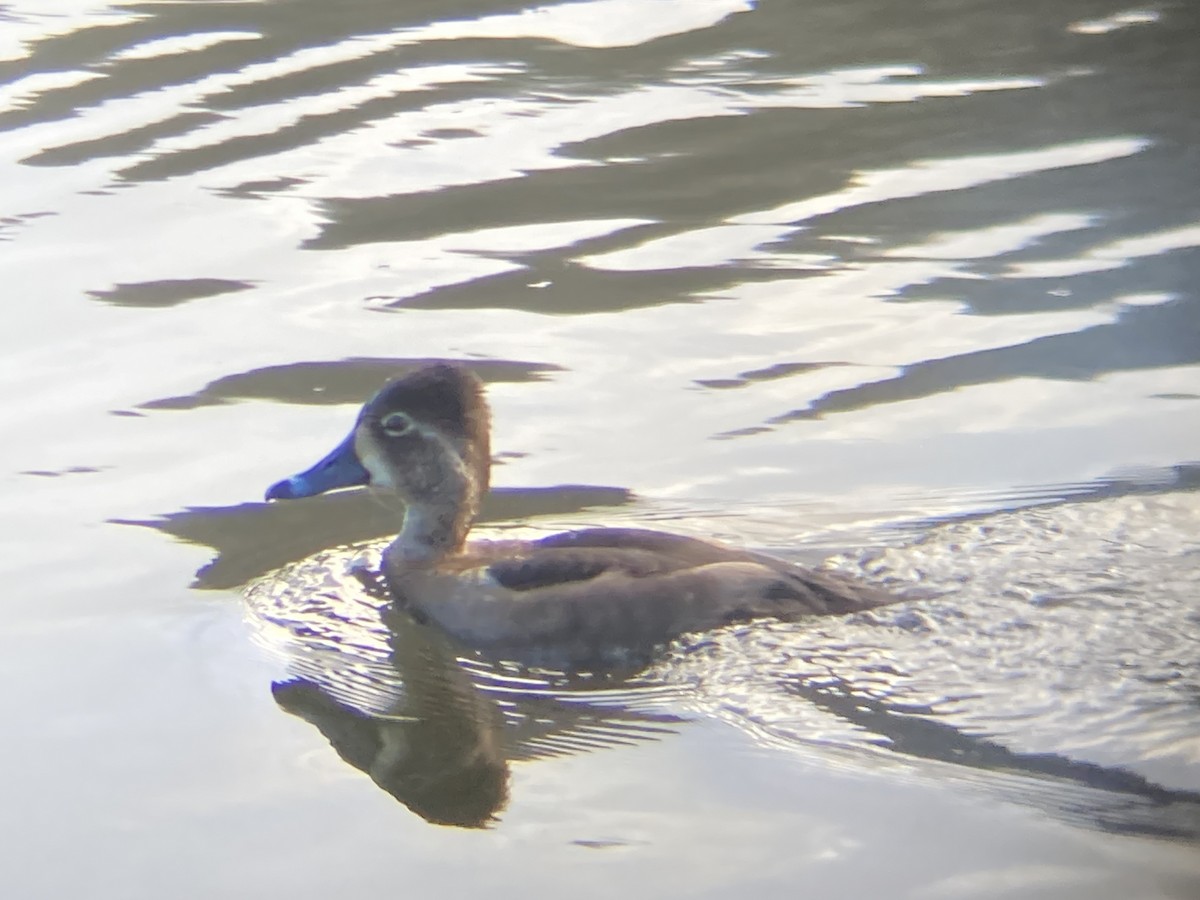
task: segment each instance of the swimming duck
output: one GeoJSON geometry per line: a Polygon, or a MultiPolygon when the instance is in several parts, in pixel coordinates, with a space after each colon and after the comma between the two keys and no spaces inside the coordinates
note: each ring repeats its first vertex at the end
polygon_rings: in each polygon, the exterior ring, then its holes
{"type": "Polygon", "coordinates": [[[272,485],[265,496],[269,501],[302,498],[361,484],[397,495],[406,508],[399,534],[383,553],[381,576],[397,606],[475,649],[504,658],[572,666],[596,666],[637,657],[684,634],[758,618],[792,620],[811,615],[848,613],[895,602],[898,598],[830,572],[807,569],[767,555],[664,532],[629,528],[591,528],[561,533],[531,541],[466,541],[490,479],[490,416],[481,381],[465,367],[438,363],[392,380],[365,403],[349,436],[312,468],[272,485]]]}

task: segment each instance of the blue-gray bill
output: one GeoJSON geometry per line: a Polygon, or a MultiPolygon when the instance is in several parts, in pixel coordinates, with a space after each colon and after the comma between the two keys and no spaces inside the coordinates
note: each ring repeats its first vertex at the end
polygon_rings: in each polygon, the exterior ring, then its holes
{"type": "Polygon", "coordinates": [[[266,491],[265,499],[270,500],[305,498],[342,488],[364,485],[369,482],[369,474],[360,461],[354,447],[354,437],[352,433],[330,453],[309,469],[274,484],[266,491]]]}

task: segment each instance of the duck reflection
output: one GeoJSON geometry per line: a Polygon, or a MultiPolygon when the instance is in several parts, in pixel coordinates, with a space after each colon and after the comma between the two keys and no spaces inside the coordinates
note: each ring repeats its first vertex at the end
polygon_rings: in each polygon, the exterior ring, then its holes
{"type": "Polygon", "coordinates": [[[273,697],[282,709],[307,721],[318,728],[344,761],[367,774],[379,786],[429,823],[469,827],[484,827],[507,803],[508,768],[494,727],[470,716],[471,712],[487,712],[486,707],[473,710],[452,707],[431,718],[373,717],[337,700],[313,681],[296,679],[272,684],[273,697]]]}
{"type": "Polygon", "coordinates": [[[497,818],[508,801],[509,761],[523,761],[660,738],[673,733],[682,717],[655,710],[655,688],[609,672],[602,681],[578,676],[539,675],[459,656],[452,639],[397,608],[366,565],[374,551],[332,550],[250,586],[248,607],[260,641],[284,656],[291,676],[272,685],[273,696],[281,709],[314,725],[344,761],[368,775],[374,783],[430,823],[472,828],[485,827],[497,818]]]}
{"type": "Polygon", "coordinates": [[[316,680],[300,677],[271,685],[278,706],[316,726],[344,760],[368,775],[377,785],[429,822],[468,827],[484,826],[507,802],[508,767],[503,744],[503,715],[495,702],[477,689],[444,640],[433,631],[396,615],[390,636],[397,679],[406,689],[384,714],[368,714],[343,701],[316,680]]]}

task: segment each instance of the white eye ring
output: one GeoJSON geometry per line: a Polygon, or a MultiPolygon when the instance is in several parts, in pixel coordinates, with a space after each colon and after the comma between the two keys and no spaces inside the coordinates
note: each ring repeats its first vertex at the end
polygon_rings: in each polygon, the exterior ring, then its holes
{"type": "Polygon", "coordinates": [[[392,437],[396,437],[404,435],[412,429],[414,424],[410,416],[403,412],[393,412],[386,415],[380,420],[380,424],[385,433],[392,437]]]}

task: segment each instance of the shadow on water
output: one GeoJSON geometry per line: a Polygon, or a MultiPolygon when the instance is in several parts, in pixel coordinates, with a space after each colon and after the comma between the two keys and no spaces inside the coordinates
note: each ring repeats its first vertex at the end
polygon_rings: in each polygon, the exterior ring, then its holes
{"type": "MultiPolygon", "coordinates": [[[[252,579],[325,548],[359,543],[394,535],[401,515],[368,491],[350,491],[313,498],[303,504],[245,503],[230,507],[193,508],[149,520],[113,520],[117,523],[153,528],[180,539],[217,550],[214,560],[197,572],[194,588],[220,590],[240,587],[252,579]]],[[[634,496],[624,488],[596,486],[564,485],[546,488],[494,489],[486,499],[480,512],[480,524],[517,521],[540,516],[564,516],[599,507],[612,507],[630,504],[634,496]]]]}
{"type": "Polygon", "coordinates": [[[1022,344],[929,360],[906,366],[897,377],[831,392],[813,400],[807,407],[783,413],[768,420],[772,424],[811,420],[830,414],[923,398],[974,385],[994,384],[1018,378],[1086,380],[1117,372],[1200,363],[1200,322],[1191,303],[1169,303],[1161,306],[1129,308],[1116,322],[1094,326],[1076,332],[1039,337],[1022,344]]]}
{"type": "Polygon", "coordinates": [[[139,283],[117,284],[111,290],[89,292],[93,298],[118,306],[149,308],[169,307],[194,300],[222,295],[252,288],[250,283],[221,279],[173,279],[139,283]]]}
{"type": "Polygon", "coordinates": [[[751,280],[772,280],[792,273],[763,271],[746,277],[723,275],[710,269],[674,269],[663,273],[597,271],[577,265],[572,259],[581,247],[577,244],[566,251],[548,251],[523,257],[505,256],[523,265],[519,271],[480,278],[459,286],[445,286],[429,293],[393,300],[388,305],[399,310],[412,309],[462,310],[506,308],[535,313],[571,315],[619,311],[668,303],[695,302],[698,293],[718,290],[751,280]],[[542,286],[531,291],[531,284],[542,286]]]}
{"type": "Polygon", "coordinates": [[[220,378],[191,394],[152,400],[138,405],[142,409],[172,409],[185,410],[249,399],[270,400],[282,403],[312,405],[358,404],[377,390],[389,379],[438,362],[450,362],[470,368],[485,384],[528,382],[544,379],[550,372],[563,371],[555,365],[504,360],[455,360],[399,358],[351,358],[328,362],[297,362],[257,369],[220,378]]]}
{"type": "Polygon", "coordinates": [[[1057,753],[1020,753],[986,737],[972,734],[932,718],[933,709],[892,704],[863,694],[849,685],[825,677],[819,685],[796,680],[785,680],[780,686],[790,694],[857,727],[895,756],[952,766],[948,776],[968,780],[1004,798],[1038,806],[1080,824],[1114,833],[1200,839],[1200,791],[1170,790],[1126,769],[1078,761],[1057,753]]]}

